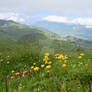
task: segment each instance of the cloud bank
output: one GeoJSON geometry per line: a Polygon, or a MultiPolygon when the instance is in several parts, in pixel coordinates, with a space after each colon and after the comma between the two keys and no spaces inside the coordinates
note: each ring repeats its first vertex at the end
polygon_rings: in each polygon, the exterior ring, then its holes
{"type": "Polygon", "coordinates": [[[48,16],[41,19],[44,20],[53,22],[66,23],[70,23],[77,24],[84,25],[88,27],[91,27],[92,25],[92,18],[81,18],[83,17],[75,18],[71,18],[59,16],[48,16]]]}
{"type": "Polygon", "coordinates": [[[17,13],[9,12],[7,13],[0,13],[0,19],[8,20],[12,20],[16,22],[24,22],[25,21],[24,18],[23,18],[17,13]]]}

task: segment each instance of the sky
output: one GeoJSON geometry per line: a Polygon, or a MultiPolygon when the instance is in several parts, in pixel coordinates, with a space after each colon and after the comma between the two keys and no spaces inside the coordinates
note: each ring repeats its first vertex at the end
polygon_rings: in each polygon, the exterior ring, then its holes
{"type": "Polygon", "coordinates": [[[13,20],[17,22],[29,24],[34,23],[37,21],[44,20],[49,21],[70,23],[79,23],[79,24],[92,26],[92,0],[1,0],[0,3],[0,19],[13,20]]]}

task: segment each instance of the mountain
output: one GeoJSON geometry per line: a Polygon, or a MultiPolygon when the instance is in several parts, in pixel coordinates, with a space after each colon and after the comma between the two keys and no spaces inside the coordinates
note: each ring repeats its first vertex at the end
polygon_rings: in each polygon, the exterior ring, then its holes
{"type": "Polygon", "coordinates": [[[55,33],[49,32],[48,31],[38,27],[32,26],[28,26],[14,22],[15,21],[10,21],[0,20],[0,35],[2,36],[6,35],[5,36],[16,38],[18,39],[25,35],[32,35],[30,36],[34,35],[38,36],[36,35],[42,35],[40,36],[44,35],[42,36],[52,39],[60,39],[60,36],[55,33]]]}
{"type": "Polygon", "coordinates": [[[3,52],[8,50],[9,51],[13,50],[17,48],[19,49],[20,47],[20,49],[25,47],[30,48],[31,48],[30,45],[32,45],[32,47],[36,47],[34,46],[38,47],[37,46],[41,48],[49,48],[50,50],[55,48],[55,43],[57,43],[53,40],[61,40],[62,38],[58,35],[56,33],[50,32],[42,28],[41,28],[34,26],[29,26],[17,23],[13,21],[0,20],[0,25],[1,23],[0,28],[0,52],[3,52]]]}
{"type": "Polygon", "coordinates": [[[13,21],[10,21],[0,20],[0,52],[8,51],[9,52],[15,49],[15,50],[18,49],[25,48],[25,47],[29,49],[32,49],[30,48],[32,47],[36,47],[35,46],[39,48],[40,49],[42,50],[40,51],[51,51],[53,54],[54,50],[56,52],[62,50],[69,51],[67,50],[71,51],[74,47],[74,49],[77,48],[75,49],[82,48],[86,48],[91,49],[92,47],[92,41],[84,40],[71,36],[62,37],[55,33],[39,27],[33,26],[29,26],[17,23],[13,21]],[[29,46],[31,45],[31,47],[29,46]]]}
{"type": "Polygon", "coordinates": [[[50,31],[51,32],[57,33],[58,34],[63,37],[68,36],[73,36],[81,39],[88,40],[92,41],[92,28],[89,28],[85,26],[77,24],[73,24],[63,23],[52,22],[46,21],[39,21],[34,24],[33,25],[43,28],[50,31]]]}

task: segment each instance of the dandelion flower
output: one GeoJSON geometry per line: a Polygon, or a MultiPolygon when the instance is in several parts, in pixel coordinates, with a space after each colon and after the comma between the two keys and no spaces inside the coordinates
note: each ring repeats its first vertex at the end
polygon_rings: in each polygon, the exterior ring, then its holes
{"type": "Polygon", "coordinates": [[[82,57],[83,56],[78,56],[78,59],[81,59],[82,57]]]}
{"type": "Polygon", "coordinates": [[[45,71],[48,73],[51,71],[49,70],[45,71]]]}
{"type": "Polygon", "coordinates": [[[42,63],[41,68],[44,68],[46,66],[43,64],[42,63]]]}
{"type": "Polygon", "coordinates": [[[35,67],[34,70],[34,71],[38,71],[39,69],[39,67],[35,67]]]}
{"type": "Polygon", "coordinates": [[[34,66],[29,67],[32,69],[34,69],[34,66]]]}
{"type": "Polygon", "coordinates": [[[51,65],[47,65],[46,68],[49,69],[51,68],[51,65]]]}
{"type": "Polygon", "coordinates": [[[20,75],[20,73],[18,72],[16,72],[16,75],[20,75]]]}
{"type": "Polygon", "coordinates": [[[26,74],[30,71],[27,70],[26,69],[23,73],[24,74],[26,74]]]}
{"type": "Polygon", "coordinates": [[[52,64],[51,60],[49,63],[48,61],[48,64],[52,64]]]}
{"type": "Polygon", "coordinates": [[[8,58],[10,58],[10,56],[5,57],[8,58]]]}
{"type": "Polygon", "coordinates": [[[45,53],[45,56],[49,56],[49,53],[45,53]]]}
{"type": "Polygon", "coordinates": [[[80,56],[84,56],[84,53],[80,53],[80,56]]]}
{"type": "Polygon", "coordinates": [[[11,73],[14,73],[16,71],[12,70],[11,73]]]}
{"type": "Polygon", "coordinates": [[[33,65],[36,65],[36,63],[33,63],[33,65]]]}
{"type": "Polygon", "coordinates": [[[16,77],[12,76],[9,78],[13,79],[16,77]]]}
{"type": "Polygon", "coordinates": [[[66,64],[62,64],[62,67],[65,68],[66,66],[66,64]]]}
{"type": "Polygon", "coordinates": [[[8,64],[11,62],[7,61],[7,65],[8,64]]]}

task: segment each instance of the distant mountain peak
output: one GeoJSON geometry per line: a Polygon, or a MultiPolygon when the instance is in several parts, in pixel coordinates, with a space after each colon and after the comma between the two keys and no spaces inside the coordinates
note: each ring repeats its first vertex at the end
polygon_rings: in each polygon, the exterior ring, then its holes
{"type": "Polygon", "coordinates": [[[16,23],[17,25],[17,23],[11,20],[4,20],[0,19],[0,26],[5,25],[12,23],[16,23]]]}

